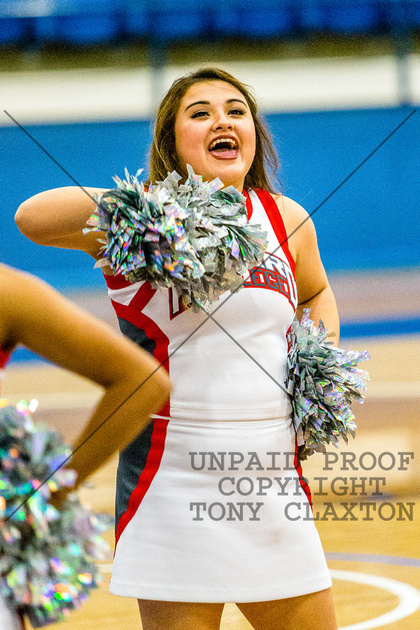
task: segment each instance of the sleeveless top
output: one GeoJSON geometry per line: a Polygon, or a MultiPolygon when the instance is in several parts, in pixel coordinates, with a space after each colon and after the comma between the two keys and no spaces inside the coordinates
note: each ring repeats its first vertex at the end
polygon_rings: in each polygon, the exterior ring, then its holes
{"type": "Polygon", "coordinates": [[[168,370],[174,386],[169,401],[159,413],[159,417],[206,421],[256,420],[286,417],[291,413],[290,399],[284,389],[287,352],[287,332],[293,320],[298,301],[294,272],[294,262],[288,248],[285,227],[276,203],[267,191],[257,189],[246,192],[248,218],[267,232],[268,246],[263,262],[251,270],[241,289],[236,293],[227,292],[213,305],[211,317],[184,307],[175,290],[163,288],[155,289],[147,282],[128,283],[122,275],[105,276],[110,297],[123,333],[151,353],[168,370]]]}

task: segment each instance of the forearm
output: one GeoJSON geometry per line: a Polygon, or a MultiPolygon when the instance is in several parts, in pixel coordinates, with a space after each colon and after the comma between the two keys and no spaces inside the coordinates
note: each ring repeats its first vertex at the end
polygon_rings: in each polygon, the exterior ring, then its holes
{"type": "Polygon", "coordinates": [[[99,403],[90,420],[73,446],[73,455],[68,466],[76,471],[77,475],[76,488],[109,459],[112,455],[128,446],[132,441],[150,422],[150,414],[159,412],[170,392],[169,377],[162,367],[151,377],[140,377],[138,381],[118,383],[109,389],[99,403]]]}
{"type": "Polygon", "coordinates": [[[297,310],[297,316],[300,321],[303,314],[304,309],[310,309],[310,319],[314,321],[317,326],[320,319],[322,320],[329,333],[334,333],[334,336],[330,338],[334,345],[338,345],[340,332],[338,311],[334,295],[329,285],[313,297],[305,302],[299,303],[297,310]]]}

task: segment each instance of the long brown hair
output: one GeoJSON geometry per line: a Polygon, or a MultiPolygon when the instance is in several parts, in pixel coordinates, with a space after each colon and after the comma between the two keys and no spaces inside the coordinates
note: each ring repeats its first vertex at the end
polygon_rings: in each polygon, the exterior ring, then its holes
{"type": "Polygon", "coordinates": [[[181,101],[190,87],[196,83],[206,81],[223,81],[232,85],[245,97],[254,121],[256,136],[256,148],[254,160],[249,171],[246,175],[244,184],[245,188],[262,188],[272,193],[275,193],[271,180],[278,167],[278,160],[271,135],[266,125],[259,116],[257,103],[248,86],[244,84],[227,72],[221,69],[209,67],[188,74],[177,79],[172,85],[160,105],[155,122],[153,140],[150,153],[149,182],[164,180],[168,173],[175,170],[185,177],[186,172],[178,157],[176,150],[175,131],[175,122],[181,101]],[[271,171],[269,176],[267,172],[267,168],[271,171]]]}

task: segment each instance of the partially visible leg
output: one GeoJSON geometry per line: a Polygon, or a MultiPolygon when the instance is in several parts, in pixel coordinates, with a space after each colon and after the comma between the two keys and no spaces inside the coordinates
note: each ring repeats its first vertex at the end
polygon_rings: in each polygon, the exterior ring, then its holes
{"type": "Polygon", "coordinates": [[[255,630],[337,630],[337,626],[331,590],[329,589],[305,595],[286,599],[263,602],[237,604],[239,609],[251,624],[255,630]]]}
{"type": "Polygon", "coordinates": [[[139,607],[143,630],[219,630],[224,604],[171,602],[148,600],[138,600],[139,607]]]}

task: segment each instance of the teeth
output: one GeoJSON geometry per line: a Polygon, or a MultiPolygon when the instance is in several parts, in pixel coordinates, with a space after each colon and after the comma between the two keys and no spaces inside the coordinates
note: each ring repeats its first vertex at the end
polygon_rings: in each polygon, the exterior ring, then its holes
{"type": "Polygon", "coordinates": [[[233,149],[237,147],[237,145],[235,141],[231,138],[219,138],[215,140],[214,140],[209,147],[209,151],[210,150],[214,149],[217,145],[222,143],[224,144],[229,143],[233,149]]]}

